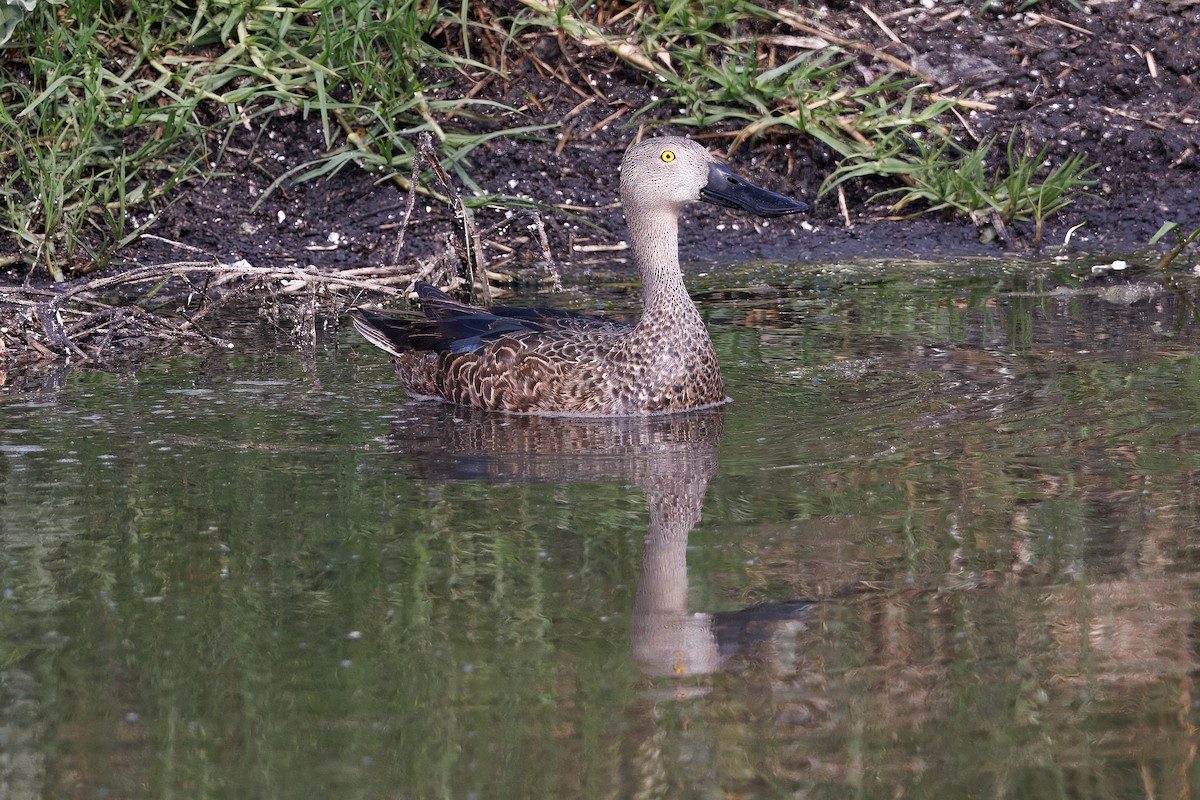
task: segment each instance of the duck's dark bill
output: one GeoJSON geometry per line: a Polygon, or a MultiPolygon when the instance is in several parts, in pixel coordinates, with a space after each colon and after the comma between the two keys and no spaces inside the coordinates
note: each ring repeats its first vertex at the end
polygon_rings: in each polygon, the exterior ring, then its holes
{"type": "Polygon", "coordinates": [[[764,217],[776,217],[808,210],[808,206],[803,202],[762,188],[745,180],[723,165],[714,162],[710,166],[708,185],[700,191],[700,200],[721,206],[740,209],[764,217]]]}

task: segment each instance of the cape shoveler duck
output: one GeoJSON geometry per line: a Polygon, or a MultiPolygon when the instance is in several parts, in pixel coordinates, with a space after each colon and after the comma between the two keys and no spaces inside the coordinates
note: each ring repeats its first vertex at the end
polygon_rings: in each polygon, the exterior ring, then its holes
{"type": "Polygon", "coordinates": [[[678,216],[687,203],[702,201],[772,218],[807,210],[803,202],[766,190],[736,175],[700,145],[683,137],[648,138],[628,148],[621,165],[620,191],[633,254],[643,285],[643,314],[636,325],[600,317],[550,309],[497,306],[485,309],[457,302],[429,284],[416,287],[424,315],[389,315],[361,310],[353,312],[353,324],[367,340],[391,354],[396,371],[410,395],[506,412],[621,416],[689,410],[723,403],[728,399],[710,337],[684,283],[678,255],[678,216]]]}

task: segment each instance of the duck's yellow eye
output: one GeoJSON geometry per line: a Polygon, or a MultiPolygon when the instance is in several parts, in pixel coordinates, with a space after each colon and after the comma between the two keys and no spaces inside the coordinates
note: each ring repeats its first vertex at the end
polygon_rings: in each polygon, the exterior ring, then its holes
{"type": "Polygon", "coordinates": [[[661,160],[666,163],[669,163],[675,160],[676,156],[674,152],[670,150],[664,150],[660,156],[661,160]]]}

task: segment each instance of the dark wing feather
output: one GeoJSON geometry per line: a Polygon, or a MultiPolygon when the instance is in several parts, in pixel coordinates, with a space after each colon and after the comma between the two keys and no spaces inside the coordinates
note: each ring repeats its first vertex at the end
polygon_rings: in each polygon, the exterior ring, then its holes
{"type": "Polygon", "coordinates": [[[494,306],[490,310],[493,314],[508,318],[532,321],[551,327],[578,330],[620,329],[629,327],[627,323],[607,317],[551,308],[506,306],[494,306]]]}
{"type": "Polygon", "coordinates": [[[411,351],[426,351],[462,353],[473,352],[502,337],[567,329],[579,331],[606,329],[617,330],[628,326],[624,323],[601,317],[554,309],[507,306],[501,306],[485,309],[458,302],[429,284],[417,283],[417,292],[425,317],[409,314],[391,315],[357,309],[351,314],[356,328],[369,341],[393,355],[411,351]]]}
{"type": "Polygon", "coordinates": [[[357,331],[369,342],[395,356],[415,350],[432,350],[431,339],[436,339],[436,326],[423,318],[408,314],[390,315],[355,308],[350,314],[353,323],[357,331]]]}
{"type": "Polygon", "coordinates": [[[430,284],[418,282],[416,290],[426,316],[431,319],[459,318],[465,316],[493,316],[533,323],[541,330],[547,328],[569,328],[575,330],[613,326],[626,327],[624,323],[601,316],[585,314],[577,312],[544,307],[498,306],[484,308],[458,302],[430,284]]]}
{"type": "Polygon", "coordinates": [[[548,327],[534,322],[506,318],[484,312],[476,312],[469,315],[447,316],[431,319],[409,315],[397,316],[358,309],[350,313],[356,329],[371,343],[398,357],[406,352],[423,351],[462,353],[472,352],[501,337],[546,331],[548,327]]]}
{"type": "Polygon", "coordinates": [[[480,312],[467,316],[438,319],[438,326],[444,345],[437,349],[447,349],[455,353],[470,353],[482,348],[490,342],[508,336],[531,333],[540,333],[548,330],[548,326],[536,322],[504,317],[484,312],[480,312]]]}

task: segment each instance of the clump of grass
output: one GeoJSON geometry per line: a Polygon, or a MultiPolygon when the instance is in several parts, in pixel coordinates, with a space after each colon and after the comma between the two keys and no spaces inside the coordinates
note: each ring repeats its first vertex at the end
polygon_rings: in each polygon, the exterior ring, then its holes
{"type": "Polygon", "coordinates": [[[85,267],[102,262],[134,235],[128,209],[136,204],[152,204],[193,173],[204,151],[201,131],[190,129],[186,121],[195,109],[166,98],[160,104],[147,99],[157,93],[151,82],[125,71],[118,73],[99,60],[94,46],[105,23],[100,14],[48,27],[27,50],[25,81],[5,81],[0,114],[0,163],[5,168],[0,179],[0,224],[14,235],[31,262],[43,265],[56,280],[64,280],[63,265],[85,267]]]}
{"type": "Polygon", "coordinates": [[[551,0],[520,0],[530,12],[511,22],[514,33],[531,26],[549,27],[573,37],[583,47],[604,47],[653,79],[662,90],[662,96],[639,109],[636,117],[647,117],[658,106],[679,106],[680,113],[661,121],[666,124],[705,128],[730,123],[742,126],[736,141],[768,132],[797,131],[810,135],[844,157],[872,151],[872,139],[893,130],[936,125],[935,119],[955,105],[953,99],[930,96],[917,79],[890,72],[863,86],[852,78],[854,61],[843,48],[817,36],[800,37],[777,32],[806,27],[791,11],[773,9],[745,0],[717,0],[701,3],[678,0],[645,0],[623,11],[612,12],[599,3],[577,7],[551,0]]]}
{"type": "Polygon", "coordinates": [[[828,177],[822,191],[827,191],[849,179],[869,175],[892,175],[902,180],[905,185],[880,192],[873,199],[890,196],[899,196],[892,208],[893,213],[901,213],[915,203],[925,203],[915,214],[947,212],[968,217],[978,225],[989,220],[1001,228],[1014,221],[1034,221],[1033,246],[1041,244],[1045,221],[1080,196],[1091,196],[1085,189],[1097,182],[1089,176],[1096,167],[1087,165],[1083,154],[1076,154],[1057,166],[1048,167],[1046,147],[1032,155],[1018,145],[1015,132],[1008,140],[1003,166],[990,166],[990,160],[996,141],[995,137],[986,138],[971,150],[964,149],[948,137],[941,137],[930,145],[917,138],[890,136],[882,140],[876,152],[852,157],[828,177]]]}
{"type": "Polygon", "coordinates": [[[413,134],[431,130],[443,151],[443,161],[475,190],[467,169],[469,152],[492,135],[527,135],[543,126],[504,128],[485,135],[463,132],[455,122],[511,109],[463,97],[439,96],[455,76],[487,74],[495,69],[469,56],[475,22],[467,16],[467,6],[451,9],[417,0],[395,2],[311,0],[294,5],[233,2],[181,4],[168,0],[134,0],[118,4],[97,0],[70,0],[59,6],[40,3],[16,29],[5,61],[17,68],[0,74],[0,226],[14,236],[20,256],[57,280],[101,266],[141,231],[182,182],[206,179],[218,168],[225,137],[234,125],[264,124],[272,114],[289,111],[318,117],[329,152],[291,173],[297,181],[327,175],[350,163],[402,176],[413,160],[413,134]],[[131,221],[137,208],[145,210],[142,226],[131,221]]]}
{"type": "MultiPolygon", "coordinates": [[[[662,81],[673,90],[674,96],[661,102],[680,103],[688,112],[671,119],[671,124],[704,127],[733,120],[742,126],[734,143],[765,132],[790,130],[807,134],[845,158],[875,150],[870,143],[890,132],[937,126],[936,119],[953,105],[952,99],[938,99],[924,104],[917,99],[920,91],[915,80],[889,72],[866,85],[846,86],[845,75],[852,62],[825,51],[802,53],[772,69],[757,71],[753,55],[742,51],[719,63],[699,62],[682,76],[662,81]]],[[[654,103],[640,111],[648,112],[654,103]]]]}

